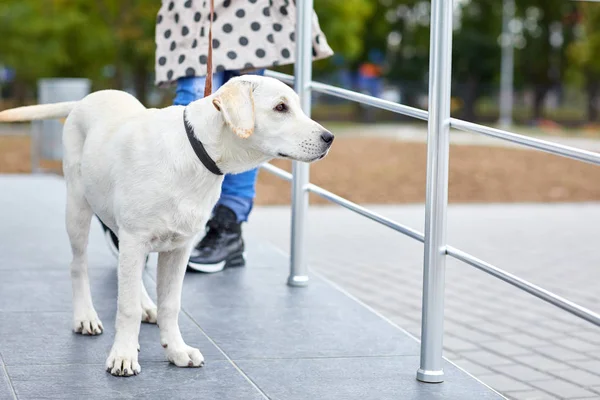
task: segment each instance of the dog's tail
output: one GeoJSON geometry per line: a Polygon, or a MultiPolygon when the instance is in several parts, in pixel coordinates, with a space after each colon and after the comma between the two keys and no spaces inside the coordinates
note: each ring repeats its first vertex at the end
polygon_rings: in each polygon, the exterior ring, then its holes
{"type": "Polygon", "coordinates": [[[17,122],[47,119],[58,119],[67,117],[78,102],[76,100],[71,102],[63,102],[51,104],[36,105],[20,107],[6,110],[0,112],[0,122],[17,122]]]}

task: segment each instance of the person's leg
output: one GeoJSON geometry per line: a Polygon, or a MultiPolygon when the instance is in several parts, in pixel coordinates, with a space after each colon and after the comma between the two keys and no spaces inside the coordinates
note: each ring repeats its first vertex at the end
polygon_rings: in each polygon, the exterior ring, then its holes
{"type": "MultiPolygon", "coordinates": [[[[190,269],[201,272],[218,272],[227,267],[244,266],[244,242],[242,238],[241,224],[247,221],[253,206],[258,168],[238,174],[226,174],[222,186],[222,193],[215,207],[213,215],[207,226],[207,233],[193,251],[188,264],[190,269]]],[[[224,82],[240,74],[235,71],[227,71],[224,82]]],[[[258,70],[248,74],[264,75],[264,70],[258,70]]]]}
{"type": "Polygon", "coordinates": [[[231,209],[235,214],[238,223],[246,222],[252,209],[255,196],[255,186],[258,173],[258,167],[246,172],[238,174],[227,174],[224,178],[221,195],[217,205],[222,205],[231,209]]]}
{"type": "MultiPolygon", "coordinates": [[[[173,102],[173,105],[187,105],[193,101],[200,99],[204,96],[205,77],[182,77],[184,78],[179,78],[177,82],[176,95],[173,102]]],[[[221,86],[227,81],[225,72],[213,74],[213,92],[221,86]]]]}

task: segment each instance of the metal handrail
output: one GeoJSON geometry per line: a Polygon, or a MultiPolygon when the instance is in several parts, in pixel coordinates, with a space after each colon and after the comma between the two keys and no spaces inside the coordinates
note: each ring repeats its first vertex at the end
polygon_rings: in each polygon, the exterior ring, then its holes
{"type": "Polygon", "coordinates": [[[429,112],[333,86],[312,81],[311,47],[312,43],[311,23],[313,0],[297,2],[296,39],[296,60],[294,76],[266,70],[266,75],[294,85],[305,113],[310,116],[311,92],[315,91],[428,121],[427,154],[427,181],[425,211],[425,230],[423,234],[388,219],[352,202],[310,183],[308,165],[294,161],[292,174],[265,163],[262,168],[292,182],[292,221],[290,275],[287,283],[294,286],[304,286],[308,281],[306,261],[304,254],[304,240],[306,233],[306,212],[308,205],[308,193],[311,192],[424,243],[421,356],[417,379],[424,382],[435,383],[442,382],[444,374],[442,363],[444,284],[446,256],[450,256],[489,274],[596,325],[600,326],[600,315],[451,246],[446,243],[446,220],[449,159],[449,132],[451,127],[500,139],[545,152],[593,164],[600,165],[600,154],[510,132],[456,119],[450,116],[450,87],[452,60],[452,2],[441,0],[431,0],[429,91],[429,112]]]}
{"type": "MultiPolygon", "coordinates": [[[[304,187],[306,191],[313,193],[325,199],[357,213],[371,220],[372,220],[423,243],[424,241],[424,234],[383,216],[341,197],[314,184],[310,183],[304,187]]],[[[292,174],[269,163],[261,164],[262,168],[283,179],[291,182],[293,178],[292,174]]]]}
{"type": "Polygon", "coordinates": [[[545,140],[530,137],[499,129],[489,127],[454,118],[450,118],[450,123],[451,127],[467,132],[480,134],[514,143],[537,150],[597,165],[600,165],[600,153],[593,152],[568,146],[545,140]]]}
{"type": "MultiPolygon", "coordinates": [[[[590,310],[510,273],[452,246],[448,245],[445,249],[445,254],[476,268],[490,275],[506,282],[537,297],[595,325],[600,326],[600,315],[590,310]]],[[[424,244],[424,235],[420,232],[383,216],[320,187],[310,182],[304,190],[314,193],[327,200],[359,214],[373,221],[399,232],[424,244]]],[[[292,181],[293,174],[265,162],[261,167],[273,174],[287,181],[292,181]]]]}
{"type": "Polygon", "coordinates": [[[597,326],[600,326],[600,315],[590,310],[575,303],[527,281],[515,275],[494,266],[454,247],[447,246],[446,250],[446,254],[456,259],[474,267],[492,276],[504,281],[545,301],[597,326]]]}

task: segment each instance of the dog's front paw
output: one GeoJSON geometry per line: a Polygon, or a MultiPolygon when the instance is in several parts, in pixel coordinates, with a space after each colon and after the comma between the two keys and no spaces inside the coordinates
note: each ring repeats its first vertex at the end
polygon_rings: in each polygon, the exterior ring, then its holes
{"type": "Polygon", "coordinates": [[[76,333],[80,333],[83,335],[98,335],[102,333],[104,328],[103,328],[102,324],[95,311],[91,311],[82,313],[74,315],[73,326],[73,331],[76,333]]]}
{"type": "Polygon", "coordinates": [[[131,348],[121,348],[114,346],[109,355],[106,362],[106,371],[115,376],[123,376],[125,377],[139,374],[141,370],[140,364],[138,362],[138,345],[131,348]]]}
{"type": "Polygon", "coordinates": [[[142,305],[142,316],[141,318],[142,322],[150,323],[152,324],[156,324],[157,322],[157,310],[156,306],[152,307],[146,308],[142,305]]]}
{"type": "Polygon", "coordinates": [[[163,345],[165,348],[166,356],[169,361],[179,367],[202,367],[204,364],[204,357],[198,349],[185,345],[177,348],[163,345]]]}

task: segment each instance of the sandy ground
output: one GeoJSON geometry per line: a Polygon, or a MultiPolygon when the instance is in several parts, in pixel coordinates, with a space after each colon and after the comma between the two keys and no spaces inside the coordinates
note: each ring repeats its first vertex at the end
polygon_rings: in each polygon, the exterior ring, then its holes
{"type": "MultiPolygon", "coordinates": [[[[600,201],[600,168],[563,158],[532,151],[509,148],[463,145],[453,145],[451,148],[449,202],[549,202],[600,201]]],[[[404,142],[387,138],[339,137],[328,158],[311,165],[311,181],[335,193],[359,203],[376,203],[380,204],[421,202],[425,201],[426,148],[424,143],[404,142]]],[[[0,173],[30,173],[30,142],[28,136],[0,136],[0,173]]],[[[263,205],[288,203],[290,198],[290,184],[262,170],[259,175],[256,203],[263,205]]],[[[277,160],[273,164],[291,171],[291,162],[277,160]]],[[[45,162],[44,167],[60,167],[59,163],[45,162]]],[[[318,203],[325,202],[315,196],[311,196],[311,201],[318,203]]]]}

